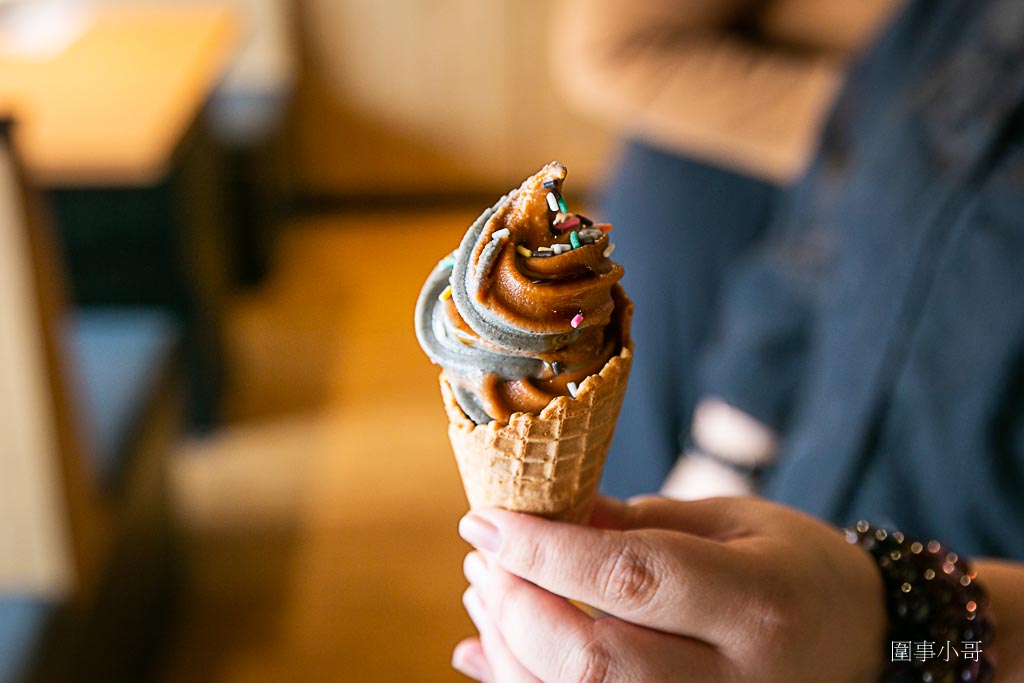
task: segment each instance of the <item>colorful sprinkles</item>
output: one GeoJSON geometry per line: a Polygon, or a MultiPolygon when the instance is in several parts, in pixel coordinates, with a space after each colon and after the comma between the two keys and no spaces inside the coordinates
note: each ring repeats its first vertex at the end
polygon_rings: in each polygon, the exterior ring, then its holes
{"type": "MultiPolygon", "coordinates": [[[[590,256],[603,246],[603,257],[608,258],[615,249],[615,244],[600,242],[611,229],[611,224],[596,224],[589,218],[580,214],[569,213],[566,202],[559,191],[559,182],[551,178],[542,183],[547,192],[545,198],[547,208],[555,214],[550,224],[551,231],[543,241],[555,243],[533,249],[525,244],[515,244],[516,254],[526,258],[548,258],[581,248],[586,245],[601,244],[592,252],[584,252],[565,264],[571,267],[574,262],[585,264],[589,261],[581,256],[590,256]]],[[[568,320],[572,331],[565,331],[558,335],[557,343],[570,343],[585,333],[580,329],[585,320],[584,312],[581,308],[568,320]]],[[[548,365],[551,374],[544,377],[559,376],[567,372],[565,364],[552,360],[548,365]]],[[[506,227],[495,231],[490,235],[491,242],[498,242],[511,237],[511,230],[506,227]]],[[[455,262],[455,252],[438,261],[437,268],[444,270],[453,269],[455,262]]],[[[436,296],[439,302],[443,303],[453,299],[453,289],[450,283],[436,296]]],[[[579,388],[578,382],[568,381],[565,385],[567,393],[574,399],[578,398],[579,388]]],[[[455,339],[471,347],[475,342],[456,332],[455,339]]],[[[487,249],[490,254],[512,244],[511,238],[509,245],[492,245],[487,249]]],[[[580,304],[569,304],[571,310],[580,304]]],[[[590,325],[597,322],[596,316],[590,325]]]]}
{"type": "MultiPolygon", "coordinates": [[[[548,191],[545,197],[548,209],[556,213],[551,225],[553,234],[568,232],[568,244],[556,243],[549,246],[540,246],[534,251],[522,244],[516,245],[516,252],[526,258],[545,258],[563,254],[569,251],[579,249],[583,246],[594,244],[603,238],[612,228],[611,224],[603,223],[597,224],[586,216],[569,213],[564,198],[559,194],[557,180],[545,180],[543,186],[548,191]]],[[[578,330],[584,321],[584,313],[580,310],[571,319],[569,323],[573,330],[578,330]]],[[[509,236],[511,231],[507,228],[493,232],[492,240],[499,240],[509,236]]],[[[557,376],[565,370],[559,362],[552,362],[550,366],[552,373],[557,376]]],[[[576,398],[579,386],[574,382],[568,382],[566,387],[572,397],[576,398]]],[[[609,243],[602,253],[603,257],[608,258],[615,249],[615,245],[609,243]]],[[[452,296],[450,286],[438,297],[442,301],[452,296]]]]}

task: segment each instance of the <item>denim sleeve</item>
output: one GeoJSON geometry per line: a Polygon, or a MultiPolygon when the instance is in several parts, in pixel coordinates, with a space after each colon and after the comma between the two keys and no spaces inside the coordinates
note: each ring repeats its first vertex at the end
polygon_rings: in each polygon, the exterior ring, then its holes
{"type": "Polygon", "coordinates": [[[779,431],[785,429],[806,366],[815,309],[829,267],[830,249],[823,233],[803,230],[791,225],[786,235],[776,233],[739,263],[729,277],[716,330],[705,351],[698,374],[703,396],[719,398],[779,431]]]}

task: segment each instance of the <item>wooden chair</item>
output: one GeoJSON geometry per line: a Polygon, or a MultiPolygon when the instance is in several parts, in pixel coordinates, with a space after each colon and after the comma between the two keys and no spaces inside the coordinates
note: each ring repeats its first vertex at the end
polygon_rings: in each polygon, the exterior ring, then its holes
{"type": "Polygon", "coordinates": [[[12,143],[10,122],[0,123],[0,683],[28,680],[134,680],[154,646],[173,599],[174,571],[173,528],[164,473],[170,443],[178,429],[181,395],[175,356],[175,328],[163,315],[150,311],[69,311],[65,304],[64,279],[51,233],[35,194],[25,184],[12,143]]]}
{"type": "Polygon", "coordinates": [[[27,190],[11,141],[11,122],[0,123],[0,473],[0,589],[5,617],[0,635],[8,644],[6,656],[0,658],[0,681],[6,665],[10,677],[26,665],[32,641],[40,637],[56,604],[86,605],[96,590],[101,562],[109,541],[109,516],[86,469],[77,419],[72,411],[57,331],[63,314],[62,280],[54,258],[55,251],[35,196],[27,190]]]}

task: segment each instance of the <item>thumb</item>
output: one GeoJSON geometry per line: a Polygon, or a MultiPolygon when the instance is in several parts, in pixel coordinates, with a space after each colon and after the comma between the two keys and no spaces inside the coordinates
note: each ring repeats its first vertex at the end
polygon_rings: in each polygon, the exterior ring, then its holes
{"type": "Polygon", "coordinates": [[[596,504],[591,523],[595,526],[618,530],[667,529],[722,542],[752,534],[757,527],[757,520],[765,503],[757,499],[748,497],[727,498],[723,497],[688,501],[680,501],[656,495],[642,495],[623,501],[612,498],[601,497],[596,504]]]}

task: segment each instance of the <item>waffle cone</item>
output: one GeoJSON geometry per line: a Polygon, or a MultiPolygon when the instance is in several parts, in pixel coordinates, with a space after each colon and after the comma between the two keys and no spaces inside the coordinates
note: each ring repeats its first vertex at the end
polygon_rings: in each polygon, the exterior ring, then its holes
{"type": "Polygon", "coordinates": [[[601,372],[582,381],[575,398],[560,396],[553,399],[538,415],[515,412],[507,423],[494,421],[478,426],[462,412],[445,374],[441,373],[441,390],[449,422],[449,436],[471,508],[498,507],[581,523],[588,521],[625,392],[632,359],[632,351],[628,346],[607,362],[601,372]]]}

